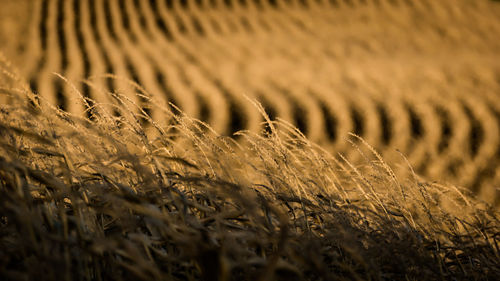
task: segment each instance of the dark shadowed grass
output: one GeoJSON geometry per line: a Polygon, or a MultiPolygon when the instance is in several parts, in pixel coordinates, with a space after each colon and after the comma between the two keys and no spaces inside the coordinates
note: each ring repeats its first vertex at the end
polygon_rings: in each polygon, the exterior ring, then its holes
{"type": "Polygon", "coordinates": [[[499,250],[500,226],[498,213],[454,187],[425,182],[415,175],[408,179],[400,179],[369,145],[351,135],[352,146],[366,157],[365,164],[353,165],[338,155],[334,157],[309,142],[296,129],[282,121],[267,121],[268,128],[261,135],[242,131],[238,144],[229,138],[219,136],[200,121],[163,111],[172,121],[163,126],[150,121],[153,134],[146,133],[140,125],[142,117],[133,113],[135,106],[124,99],[114,105],[121,113],[120,118],[107,113],[103,106],[95,104],[93,122],[78,118],[52,108],[34,96],[11,74],[0,91],[11,102],[0,107],[0,280],[498,280],[500,276],[499,250]]]}

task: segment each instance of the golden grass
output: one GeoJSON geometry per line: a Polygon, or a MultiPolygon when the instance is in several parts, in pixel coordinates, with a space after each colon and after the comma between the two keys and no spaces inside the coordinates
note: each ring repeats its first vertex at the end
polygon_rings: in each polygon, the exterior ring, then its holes
{"type": "Polygon", "coordinates": [[[148,119],[157,132],[155,139],[144,132],[140,120],[148,117],[135,114],[135,105],[124,97],[113,105],[121,113],[119,119],[102,109],[110,105],[94,104],[93,122],[52,108],[43,98],[33,96],[4,64],[4,72],[0,94],[9,97],[10,103],[0,107],[0,280],[334,280],[495,280],[500,278],[499,247],[500,224],[498,212],[454,187],[426,182],[410,172],[410,178],[398,178],[377,152],[359,137],[351,135],[352,145],[365,160],[363,165],[350,164],[342,154],[333,156],[309,141],[295,128],[284,120],[270,121],[259,104],[254,104],[265,118],[268,129],[260,133],[240,131],[240,142],[219,135],[202,122],[182,114],[173,114],[165,107],[157,107],[172,119],[171,125],[160,126],[148,119]]]}
{"type": "Polygon", "coordinates": [[[332,152],[342,152],[350,162],[358,164],[364,159],[345,139],[349,132],[355,132],[376,148],[384,158],[392,163],[401,159],[395,150],[401,150],[418,173],[432,180],[445,181],[469,188],[489,203],[500,205],[500,197],[496,189],[500,184],[500,105],[497,101],[499,91],[500,5],[489,0],[417,1],[388,0],[288,1],[137,1],[133,0],[113,1],[5,0],[0,2],[0,46],[21,69],[21,74],[29,81],[31,90],[74,115],[85,116],[84,106],[75,90],[101,104],[100,109],[113,112],[113,96],[106,92],[117,92],[138,105],[132,109],[138,114],[143,108],[156,122],[169,118],[163,111],[152,108],[124,79],[111,79],[103,73],[109,73],[135,81],[159,102],[174,104],[189,116],[202,120],[224,136],[242,129],[258,133],[262,128],[262,115],[243,98],[243,94],[261,102],[272,119],[279,117],[295,125],[312,141],[332,152]],[[56,71],[72,82],[73,87],[53,76],[56,71]]]}

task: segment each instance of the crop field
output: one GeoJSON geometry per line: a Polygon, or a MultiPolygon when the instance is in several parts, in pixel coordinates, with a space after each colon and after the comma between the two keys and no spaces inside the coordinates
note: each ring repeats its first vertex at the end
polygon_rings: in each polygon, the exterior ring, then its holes
{"type": "Polygon", "coordinates": [[[147,110],[149,104],[132,89],[126,79],[134,80],[161,104],[172,103],[188,115],[206,122],[224,136],[240,130],[260,131],[263,117],[246,97],[261,102],[271,119],[280,118],[297,126],[310,140],[323,146],[333,153],[341,152],[354,162],[359,155],[345,139],[349,131],[361,136],[389,159],[401,159],[396,149],[405,155],[418,174],[429,179],[469,187],[490,203],[498,204],[500,180],[500,140],[499,63],[500,37],[499,4],[489,1],[406,1],[68,1],[46,0],[28,2],[29,23],[21,32],[26,35],[18,44],[21,51],[19,68],[33,91],[48,101],[73,114],[86,114],[80,95],[106,105],[114,97],[108,93],[122,92],[158,121],[169,122],[161,112],[147,110]],[[63,81],[54,72],[66,77],[72,85],[63,81]],[[109,79],[105,74],[112,74],[124,79],[109,79]]]}
{"type": "Polygon", "coordinates": [[[0,279],[17,280],[119,280],[496,280],[500,277],[500,220],[500,2],[487,0],[239,0],[150,0],[0,0],[0,279]]]}

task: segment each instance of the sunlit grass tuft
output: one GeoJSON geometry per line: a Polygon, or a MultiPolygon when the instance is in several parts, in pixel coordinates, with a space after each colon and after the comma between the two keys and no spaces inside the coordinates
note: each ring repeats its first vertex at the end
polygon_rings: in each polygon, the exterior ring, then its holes
{"type": "Polygon", "coordinates": [[[92,121],[72,116],[48,105],[17,82],[1,90],[1,95],[9,95],[12,102],[1,106],[0,114],[0,280],[344,280],[494,280],[500,278],[499,249],[499,214],[455,187],[426,182],[415,175],[407,179],[399,179],[373,148],[357,136],[351,135],[353,146],[367,160],[362,166],[350,163],[341,155],[331,155],[306,139],[297,129],[283,121],[266,121],[269,128],[260,134],[241,132],[239,142],[219,135],[203,123],[182,114],[171,114],[167,106],[161,109],[172,119],[169,125],[159,125],[146,116],[135,114],[134,105],[124,98],[112,106],[120,111],[119,117],[109,114],[96,103],[92,121]],[[156,134],[145,133],[140,120],[148,121],[156,134]]]}

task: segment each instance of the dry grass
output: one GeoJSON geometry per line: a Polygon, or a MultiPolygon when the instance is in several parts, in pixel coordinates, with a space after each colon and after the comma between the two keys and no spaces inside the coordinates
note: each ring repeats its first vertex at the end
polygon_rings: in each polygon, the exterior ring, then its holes
{"type": "Polygon", "coordinates": [[[344,139],[350,131],[356,133],[377,149],[386,161],[393,163],[401,158],[394,150],[400,149],[417,172],[432,180],[447,181],[473,190],[481,199],[500,206],[500,194],[494,189],[500,186],[500,104],[498,100],[500,68],[500,5],[489,0],[443,0],[439,1],[383,0],[342,0],[178,1],[0,0],[0,47],[20,68],[32,91],[73,114],[84,116],[85,107],[73,89],[102,104],[102,108],[112,112],[107,92],[120,92],[139,106],[131,109],[137,114],[142,107],[157,121],[167,118],[162,110],[153,109],[124,82],[103,77],[107,73],[133,80],[159,101],[173,103],[189,116],[202,120],[224,136],[239,130],[248,130],[256,133],[261,129],[262,115],[242,97],[242,93],[260,102],[272,120],[279,117],[295,125],[312,141],[331,151],[342,152],[350,162],[358,164],[364,159],[344,139]],[[52,72],[59,73],[74,83],[72,88],[55,77],[52,72]],[[91,77],[94,87],[87,87],[83,81],[91,77]]]}
{"type": "Polygon", "coordinates": [[[500,225],[498,213],[453,187],[426,182],[414,175],[408,179],[398,179],[390,168],[370,146],[352,134],[352,144],[366,160],[364,165],[355,166],[344,160],[342,155],[332,156],[307,140],[292,126],[283,121],[267,121],[268,130],[261,134],[240,131],[240,143],[218,135],[201,122],[183,115],[174,115],[162,108],[172,119],[171,126],[157,127],[158,137],[149,138],[140,125],[142,117],[132,114],[135,105],[124,99],[114,105],[121,113],[120,119],[106,113],[99,104],[95,104],[93,121],[77,118],[47,105],[44,100],[35,98],[3,64],[4,73],[0,93],[12,101],[0,109],[0,280],[343,280],[498,280],[500,276],[499,249],[500,225]]]}

